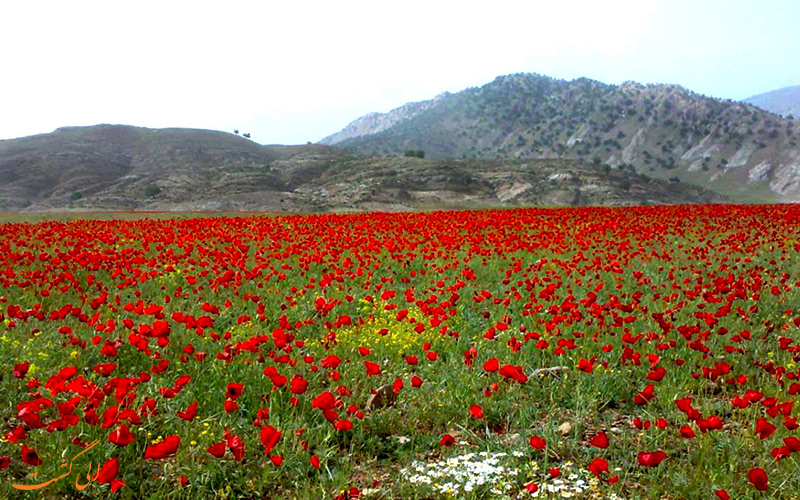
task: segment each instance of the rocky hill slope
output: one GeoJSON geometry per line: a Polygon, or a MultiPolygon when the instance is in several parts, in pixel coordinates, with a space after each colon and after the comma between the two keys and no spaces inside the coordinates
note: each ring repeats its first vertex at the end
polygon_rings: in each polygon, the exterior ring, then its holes
{"type": "Polygon", "coordinates": [[[549,158],[572,159],[609,165],[618,168],[632,168],[651,177],[681,179],[747,201],[800,201],[800,132],[793,121],[744,103],[709,98],[675,85],[643,85],[628,81],[618,87],[583,78],[569,82],[532,74],[516,74],[501,77],[481,87],[443,95],[434,100],[411,104],[385,114],[373,114],[356,121],[341,132],[325,138],[321,143],[336,145],[355,153],[371,155],[401,155],[408,150],[423,150],[429,158],[509,158],[520,159],[549,158]]]}
{"type": "Polygon", "coordinates": [[[398,210],[543,205],[694,203],[726,201],[724,196],[682,183],[650,179],[636,173],[573,160],[532,160],[502,159],[492,160],[430,159],[360,156],[330,146],[263,146],[238,136],[221,132],[185,129],[151,129],[113,125],[61,128],[52,133],[0,142],[0,212],[72,210],[210,210],[302,211],[398,210]]]}

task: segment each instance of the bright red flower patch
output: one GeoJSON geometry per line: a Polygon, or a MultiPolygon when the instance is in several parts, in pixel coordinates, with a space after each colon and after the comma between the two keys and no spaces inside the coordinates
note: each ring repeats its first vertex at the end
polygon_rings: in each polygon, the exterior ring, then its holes
{"type": "MultiPolygon", "coordinates": [[[[499,443],[503,434],[529,436],[533,454],[559,467],[555,453],[577,458],[594,449],[599,458],[579,465],[625,493],[630,484],[668,488],[697,480],[687,457],[715,453],[712,442],[734,443],[739,451],[714,484],[690,484],[699,497],[726,498],[751,488],[768,492],[768,478],[784,487],[799,487],[791,468],[800,451],[796,397],[800,394],[800,280],[796,263],[800,248],[800,208],[794,205],[602,208],[416,213],[53,222],[3,225],[0,235],[0,344],[9,358],[0,377],[0,390],[10,398],[0,417],[0,470],[12,475],[62,454],[50,442],[81,448],[96,437],[120,453],[102,459],[98,482],[139,495],[138,486],[170,485],[204,497],[218,491],[188,470],[208,464],[245,469],[249,476],[262,478],[264,467],[277,484],[308,476],[322,480],[321,461],[335,471],[351,453],[379,456],[374,443],[386,441],[386,433],[419,434],[402,456],[455,452],[464,442],[499,443]],[[132,457],[159,460],[177,456],[174,467],[141,466],[132,457]],[[609,462],[625,470],[625,481],[609,472],[609,462]],[[465,426],[458,445],[448,433],[465,426]],[[572,427],[560,431],[551,424],[570,420],[572,427]],[[575,422],[589,408],[591,421],[575,422]]],[[[273,497],[270,487],[257,481],[243,496],[273,497]]],[[[528,483],[542,488],[556,472],[528,483]]],[[[360,496],[356,487],[328,495],[360,496]]]]}

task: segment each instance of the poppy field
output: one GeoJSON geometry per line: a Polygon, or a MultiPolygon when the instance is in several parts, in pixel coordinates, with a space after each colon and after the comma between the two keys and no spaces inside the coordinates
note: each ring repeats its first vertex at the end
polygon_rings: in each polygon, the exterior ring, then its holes
{"type": "Polygon", "coordinates": [[[800,391],[800,207],[792,205],[690,206],[223,217],[216,218],[52,221],[0,224],[0,498],[303,498],[312,499],[554,498],[679,499],[800,498],[800,438],[796,400],[800,391]]]}

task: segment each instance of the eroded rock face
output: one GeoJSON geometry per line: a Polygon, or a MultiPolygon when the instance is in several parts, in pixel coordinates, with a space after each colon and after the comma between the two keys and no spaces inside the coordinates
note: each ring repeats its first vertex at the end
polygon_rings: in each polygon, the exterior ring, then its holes
{"type": "Polygon", "coordinates": [[[749,182],[762,182],[768,180],[769,176],[773,169],[769,162],[763,162],[751,169],[748,174],[748,178],[749,182]]]}
{"type": "Polygon", "coordinates": [[[447,97],[450,93],[444,93],[431,100],[409,103],[390,111],[386,113],[370,113],[350,123],[341,131],[326,137],[319,141],[320,144],[335,145],[346,140],[368,135],[376,134],[390,128],[396,124],[413,118],[423,112],[435,106],[442,98],[447,97]]]}
{"type": "Polygon", "coordinates": [[[800,199],[800,160],[798,163],[786,165],[774,172],[770,185],[770,189],[785,196],[787,199],[794,200],[800,199]]]}

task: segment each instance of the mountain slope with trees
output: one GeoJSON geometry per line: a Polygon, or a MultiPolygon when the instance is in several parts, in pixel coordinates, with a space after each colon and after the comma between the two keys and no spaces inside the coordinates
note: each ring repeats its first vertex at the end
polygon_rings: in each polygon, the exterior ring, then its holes
{"type": "Polygon", "coordinates": [[[793,120],[767,112],[748,104],[703,96],[676,85],[643,85],[632,82],[610,85],[584,78],[566,81],[533,74],[516,74],[500,77],[483,86],[440,97],[355,121],[342,132],[326,137],[321,143],[338,146],[355,153],[371,155],[400,155],[409,150],[421,150],[432,158],[507,158],[524,159],[545,158],[572,159],[640,172],[652,177],[693,183],[745,201],[783,201],[800,200],[800,134],[793,120]]]}

